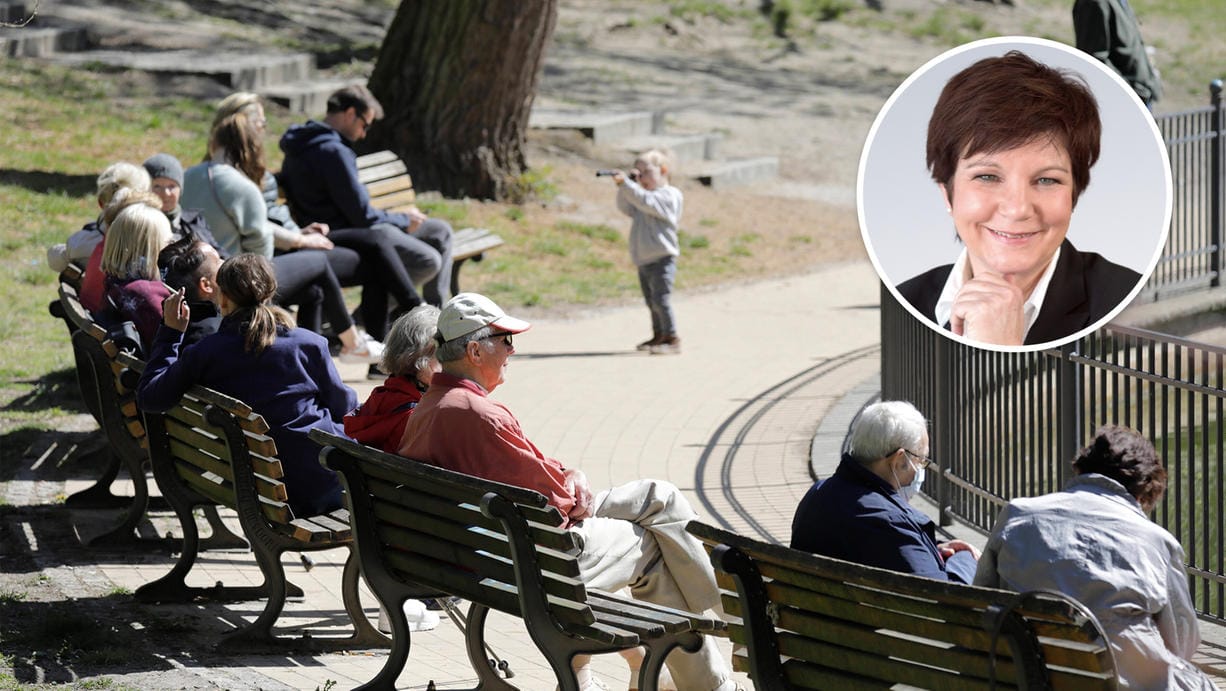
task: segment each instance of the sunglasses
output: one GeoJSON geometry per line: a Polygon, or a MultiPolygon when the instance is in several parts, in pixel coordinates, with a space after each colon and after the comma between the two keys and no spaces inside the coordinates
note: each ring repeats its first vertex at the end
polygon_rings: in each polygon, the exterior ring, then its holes
{"type": "Polygon", "coordinates": [[[492,334],[487,338],[494,339],[500,339],[508,349],[513,349],[513,334],[509,332],[499,333],[492,334]]]}

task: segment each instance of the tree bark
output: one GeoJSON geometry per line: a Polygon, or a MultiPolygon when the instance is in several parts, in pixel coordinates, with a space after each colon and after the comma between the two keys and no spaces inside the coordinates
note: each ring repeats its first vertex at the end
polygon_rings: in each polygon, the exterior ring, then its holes
{"type": "Polygon", "coordinates": [[[369,139],[374,149],[392,149],[405,161],[418,189],[438,189],[446,195],[500,199],[508,184],[525,170],[524,144],[544,51],[556,24],[557,0],[403,0],[388,30],[368,86],[383,106],[386,117],[372,127],[369,139]]]}

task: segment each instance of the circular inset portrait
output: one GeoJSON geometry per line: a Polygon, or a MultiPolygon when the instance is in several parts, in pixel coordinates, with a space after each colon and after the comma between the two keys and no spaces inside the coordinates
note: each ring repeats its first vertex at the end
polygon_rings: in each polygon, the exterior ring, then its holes
{"type": "Polygon", "coordinates": [[[1164,142],[1147,108],[1119,76],[1090,56],[1060,43],[1028,37],[1006,37],[973,42],[949,51],[922,66],[895,91],[876,118],[861,157],[858,181],[858,212],[863,238],[878,274],[901,304],[931,327],[963,343],[998,350],[1019,351],[1055,347],[1099,328],[1123,309],[1142,288],[1162,252],[1171,216],[1171,175],[1164,142]]]}

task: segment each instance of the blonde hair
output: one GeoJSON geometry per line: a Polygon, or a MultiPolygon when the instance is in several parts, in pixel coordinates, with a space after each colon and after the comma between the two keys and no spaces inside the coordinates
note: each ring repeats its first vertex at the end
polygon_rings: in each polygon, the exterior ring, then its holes
{"type": "Polygon", "coordinates": [[[228,116],[241,112],[247,111],[248,116],[252,114],[257,106],[262,106],[261,97],[257,94],[249,92],[236,92],[219,101],[211,129],[216,129],[219,123],[228,116]]]}
{"type": "Polygon", "coordinates": [[[668,149],[653,148],[639,154],[635,160],[635,164],[640,162],[660,168],[662,176],[668,177],[673,171],[673,155],[668,149]]]}
{"type": "Polygon", "coordinates": [[[123,161],[111,164],[99,175],[96,181],[96,188],[97,200],[100,206],[105,207],[110,204],[116,193],[122,189],[133,189],[139,191],[149,191],[151,187],[151,178],[143,166],[123,161]]]}
{"type": "Polygon", "coordinates": [[[228,317],[240,319],[245,337],[245,351],[258,355],[274,343],[279,329],[288,329],[294,326],[293,318],[283,309],[270,303],[277,291],[277,284],[273,267],[270,261],[261,255],[246,253],[229,257],[218,269],[216,280],[219,289],[235,307],[228,317]]]}
{"type": "Polygon", "coordinates": [[[156,194],[150,191],[141,191],[130,188],[121,188],[115,194],[104,209],[101,215],[102,228],[105,230],[124,209],[136,204],[143,204],[161,211],[161,200],[156,194]]]}
{"type": "Polygon", "coordinates": [[[106,233],[100,267],[106,275],[122,279],[160,280],[160,275],[157,263],[158,253],[171,241],[171,230],[169,220],[161,210],[144,204],[134,203],[121,211],[114,219],[106,233]]]}

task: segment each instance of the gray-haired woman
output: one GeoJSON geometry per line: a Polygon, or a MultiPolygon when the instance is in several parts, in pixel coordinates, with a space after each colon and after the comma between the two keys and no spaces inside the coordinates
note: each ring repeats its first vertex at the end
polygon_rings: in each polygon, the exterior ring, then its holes
{"type": "Polygon", "coordinates": [[[345,433],[360,442],[393,454],[398,451],[408,418],[426,390],[432,377],[440,368],[435,356],[437,323],[440,309],[423,303],[395,320],[386,337],[379,369],[389,375],[384,384],[374,389],[366,402],[344,418],[345,433]]]}

